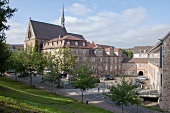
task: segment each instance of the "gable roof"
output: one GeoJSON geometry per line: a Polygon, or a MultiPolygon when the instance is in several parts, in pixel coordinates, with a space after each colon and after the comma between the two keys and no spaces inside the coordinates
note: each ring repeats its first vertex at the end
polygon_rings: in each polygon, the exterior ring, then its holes
{"type": "Polygon", "coordinates": [[[86,39],[81,35],[79,34],[70,33],[66,33],[69,35],[73,35],[71,36],[77,37],[84,40],[86,39]]]}
{"type": "Polygon", "coordinates": [[[124,58],[122,62],[123,63],[148,63],[148,58],[124,58]]]}
{"type": "Polygon", "coordinates": [[[76,41],[81,40],[85,40],[72,35],[68,35],[66,36],[65,36],[59,39],[61,40],[65,39],[72,40],[78,40],[76,41]]]}
{"type": "Polygon", "coordinates": [[[67,32],[65,28],[63,28],[60,26],[47,23],[35,21],[34,20],[30,20],[30,22],[33,28],[35,35],[36,38],[41,39],[48,39],[46,40],[52,39],[58,37],[59,37],[59,35],[63,36],[67,35],[67,32]]]}
{"type": "Polygon", "coordinates": [[[164,42],[170,35],[170,30],[163,38],[159,39],[159,40],[152,48],[152,50],[151,48],[149,52],[151,52],[155,49],[163,44],[163,40],[164,42]]]}
{"type": "Polygon", "coordinates": [[[134,46],[134,50],[133,48],[134,54],[141,53],[148,53],[149,51],[152,47],[153,46],[134,46]],[[144,50],[145,50],[145,51],[144,52],[144,50]]]}

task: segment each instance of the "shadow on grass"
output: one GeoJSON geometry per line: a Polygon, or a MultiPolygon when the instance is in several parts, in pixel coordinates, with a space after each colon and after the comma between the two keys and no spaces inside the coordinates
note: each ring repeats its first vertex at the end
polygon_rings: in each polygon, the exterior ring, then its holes
{"type": "MultiPolygon", "coordinates": [[[[6,107],[7,108],[11,109],[18,110],[24,113],[31,112],[39,113],[39,112],[43,113],[44,112],[50,112],[69,113],[93,113],[110,113],[110,112],[100,108],[94,107],[96,106],[88,105],[88,106],[79,102],[76,100],[66,97],[59,95],[54,95],[42,90],[37,89],[27,86],[29,85],[22,84],[18,82],[15,82],[9,79],[0,77],[0,101],[1,105],[6,107]]],[[[0,110],[3,110],[2,107],[0,110]]]]}

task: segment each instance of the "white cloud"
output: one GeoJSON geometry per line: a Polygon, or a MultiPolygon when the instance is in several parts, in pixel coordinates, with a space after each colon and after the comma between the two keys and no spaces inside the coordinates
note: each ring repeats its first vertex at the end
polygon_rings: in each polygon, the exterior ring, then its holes
{"type": "Polygon", "coordinates": [[[10,30],[8,31],[6,31],[7,41],[6,39],[7,43],[12,44],[23,44],[25,39],[26,29],[26,27],[20,24],[13,21],[9,21],[8,23],[10,26],[10,30]]]}
{"type": "MultiPolygon", "coordinates": [[[[70,15],[65,17],[66,19],[66,28],[68,32],[76,33],[81,34],[84,36],[87,41],[95,41],[96,43],[103,44],[111,45],[117,47],[131,47],[139,45],[154,45],[158,40],[156,39],[161,38],[170,30],[170,25],[148,25],[145,23],[148,17],[147,12],[147,10],[143,7],[139,7],[131,9],[127,9],[119,13],[112,12],[110,11],[106,11],[98,12],[92,16],[85,16],[81,18],[75,17],[77,16],[72,16],[70,15]]],[[[27,26],[24,26],[18,23],[11,21],[9,21],[10,29],[11,30],[6,33],[7,35],[7,43],[24,43],[24,42],[26,31],[27,26]]],[[[85,6],[81,4],[76,3],[72,5],[72,7],[74,9],[73,6],[78,8],[77,11],[72,9],[72,13],[73,12],[75,11],[80,13],[81,11],[83,12],[80,14],[86,13],[92,9],[89,9],[85,6]],[[79,9],[84,6],[86,10],[83,11],[79,9]]],[[[51,22],[51,23],[55,24],[60,25],[60,19],[58,19],[51,22]]],[[[71,7],[70,10],[71,12],[71,7]]]]}
{"type": "Polygon", "coordinates": [[[79,18],[71,16],[66,16],[66,28],[68,32],[77,33],[82,34],[88,42],[89,41],[95,41],[96,43],[112,45],[116,47],[131,47],[139,45],[154,45],[157,41],[157,39],[162,37],[167,33],[170,28],[169,25],[147,25],[147,26],[144,24],[148,16],[147,14],[147,10],[143,7],[138,7],[131,9],[127,9],[121,12],[122,13],[117,13],[109,11],[104,11],[96,13],[96,15],[92,16],[88,16],[83,18],[79,18]]]}
{"type": "Polygon", "coordinates": [[[88,8],[84,5],[79,3],[75,3],[65,9],[67,11],[73,15],[85,16],[86,15],[90,12],[92,11],[92,10],[88,8]]]}

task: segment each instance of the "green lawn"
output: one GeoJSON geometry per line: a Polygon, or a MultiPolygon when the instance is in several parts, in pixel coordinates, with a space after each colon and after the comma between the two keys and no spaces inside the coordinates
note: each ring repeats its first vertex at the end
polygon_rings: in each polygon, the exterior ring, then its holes
{"type": "Polygon", "coordinates": [[[29,86],[18,82],[13,82],[15,81],[2,77],[0,77],[0,112],[5,113],[15,113],[13,112],[20,113],[112,113],[108,111],[94,106],[92,105],[87,105],[70,98],[58,95],[54,95],[42,90],[37,89],[30,87],[29,86]]]}

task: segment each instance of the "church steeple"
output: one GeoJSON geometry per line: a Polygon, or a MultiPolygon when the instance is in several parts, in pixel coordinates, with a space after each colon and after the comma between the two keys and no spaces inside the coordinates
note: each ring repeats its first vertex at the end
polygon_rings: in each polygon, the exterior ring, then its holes
{"type": "Polygon", "coordinates": [[[62,15],[61,21],[61,25],[64,29],[65,26],[65,22],[64,13],[64,6],[63,4],[62,15]]]}

